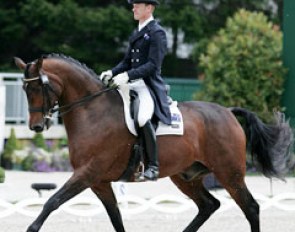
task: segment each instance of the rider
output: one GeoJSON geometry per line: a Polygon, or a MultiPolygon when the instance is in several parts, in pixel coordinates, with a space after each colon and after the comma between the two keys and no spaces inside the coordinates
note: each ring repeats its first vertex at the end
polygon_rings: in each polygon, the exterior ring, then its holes
{"type": "Polygon", "coordinates": [[[145,142],[145,147],[148,160],[148,167],[144,173],[145,180],[157,180],[159,173],[158,152],[154,125],[161,121],[166,124],[171,124],[171,117],[167,99],[166,88],[163,80],[161,76],[161,65],[167,50],[167,41],[166,34],[162,27],[154,19],[153,14],[156,5],[160,3],[156,0],[127,0],[133,7],[134,19],[139,21],[138,27],[133,33],[129,39],[129,47],[123,60],[111,70],[102,72],[100,77],[105,84],[111,81],[118,86],[128,83],[131,90],[137,91],[140,101],[138,120],[139,126],[145,142]]]}

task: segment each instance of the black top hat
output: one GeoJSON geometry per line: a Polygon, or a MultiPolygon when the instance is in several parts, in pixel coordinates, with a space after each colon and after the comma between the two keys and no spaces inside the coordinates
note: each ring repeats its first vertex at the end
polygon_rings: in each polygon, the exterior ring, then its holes
{"type": "Polygon", "coordinates": [[[155,5],[159,5],[159,1],[157,0],[127,0],[129,4],[139,3],[143,3],[155,5]]]}

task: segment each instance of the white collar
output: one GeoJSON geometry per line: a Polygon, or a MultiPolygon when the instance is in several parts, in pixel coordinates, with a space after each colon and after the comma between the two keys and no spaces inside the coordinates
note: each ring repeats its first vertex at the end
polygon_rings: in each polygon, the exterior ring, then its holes
{"type": "Polygon", "coordinates": [[[150,17],[142,23],[138,25],[138,31],[142,30],[142,28],[144,28],[147,24],[153,20],[154,20],[154,18],[152,14],[151,17],[150,17]]]}

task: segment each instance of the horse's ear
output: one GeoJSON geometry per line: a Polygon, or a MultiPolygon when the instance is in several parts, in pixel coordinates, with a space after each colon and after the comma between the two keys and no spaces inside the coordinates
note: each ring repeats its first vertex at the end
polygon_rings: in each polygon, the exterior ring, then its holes
{"type": "Polygon", "coordinates": [[[36,63],[36,67],[38,71],[40,71],[42,67],[43,62],[43,58],[42,57],[38,59],[36,63]]]}
{"type": "Polygon", "coordinates": [[[22,70],[25,70],[26,66],[26,65],[23,60],[17,57],[14,57],[14,60],[17,67],[22,70]]]}

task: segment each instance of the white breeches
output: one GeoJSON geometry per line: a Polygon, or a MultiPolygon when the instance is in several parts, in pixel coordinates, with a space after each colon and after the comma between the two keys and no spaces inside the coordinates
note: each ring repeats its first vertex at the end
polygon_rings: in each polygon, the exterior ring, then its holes
{"type": "Polygon", "coordinates": [[[147,121],[151,119],[154,112],[154,103],[149,90],[146,85],[142,79],[140,79],[133,82],[129,83],[130,90],[133,90],[137,92],[140,101],[139,105],[138,122],[140,127],[142,127],[145,125],[147,121]]]}

